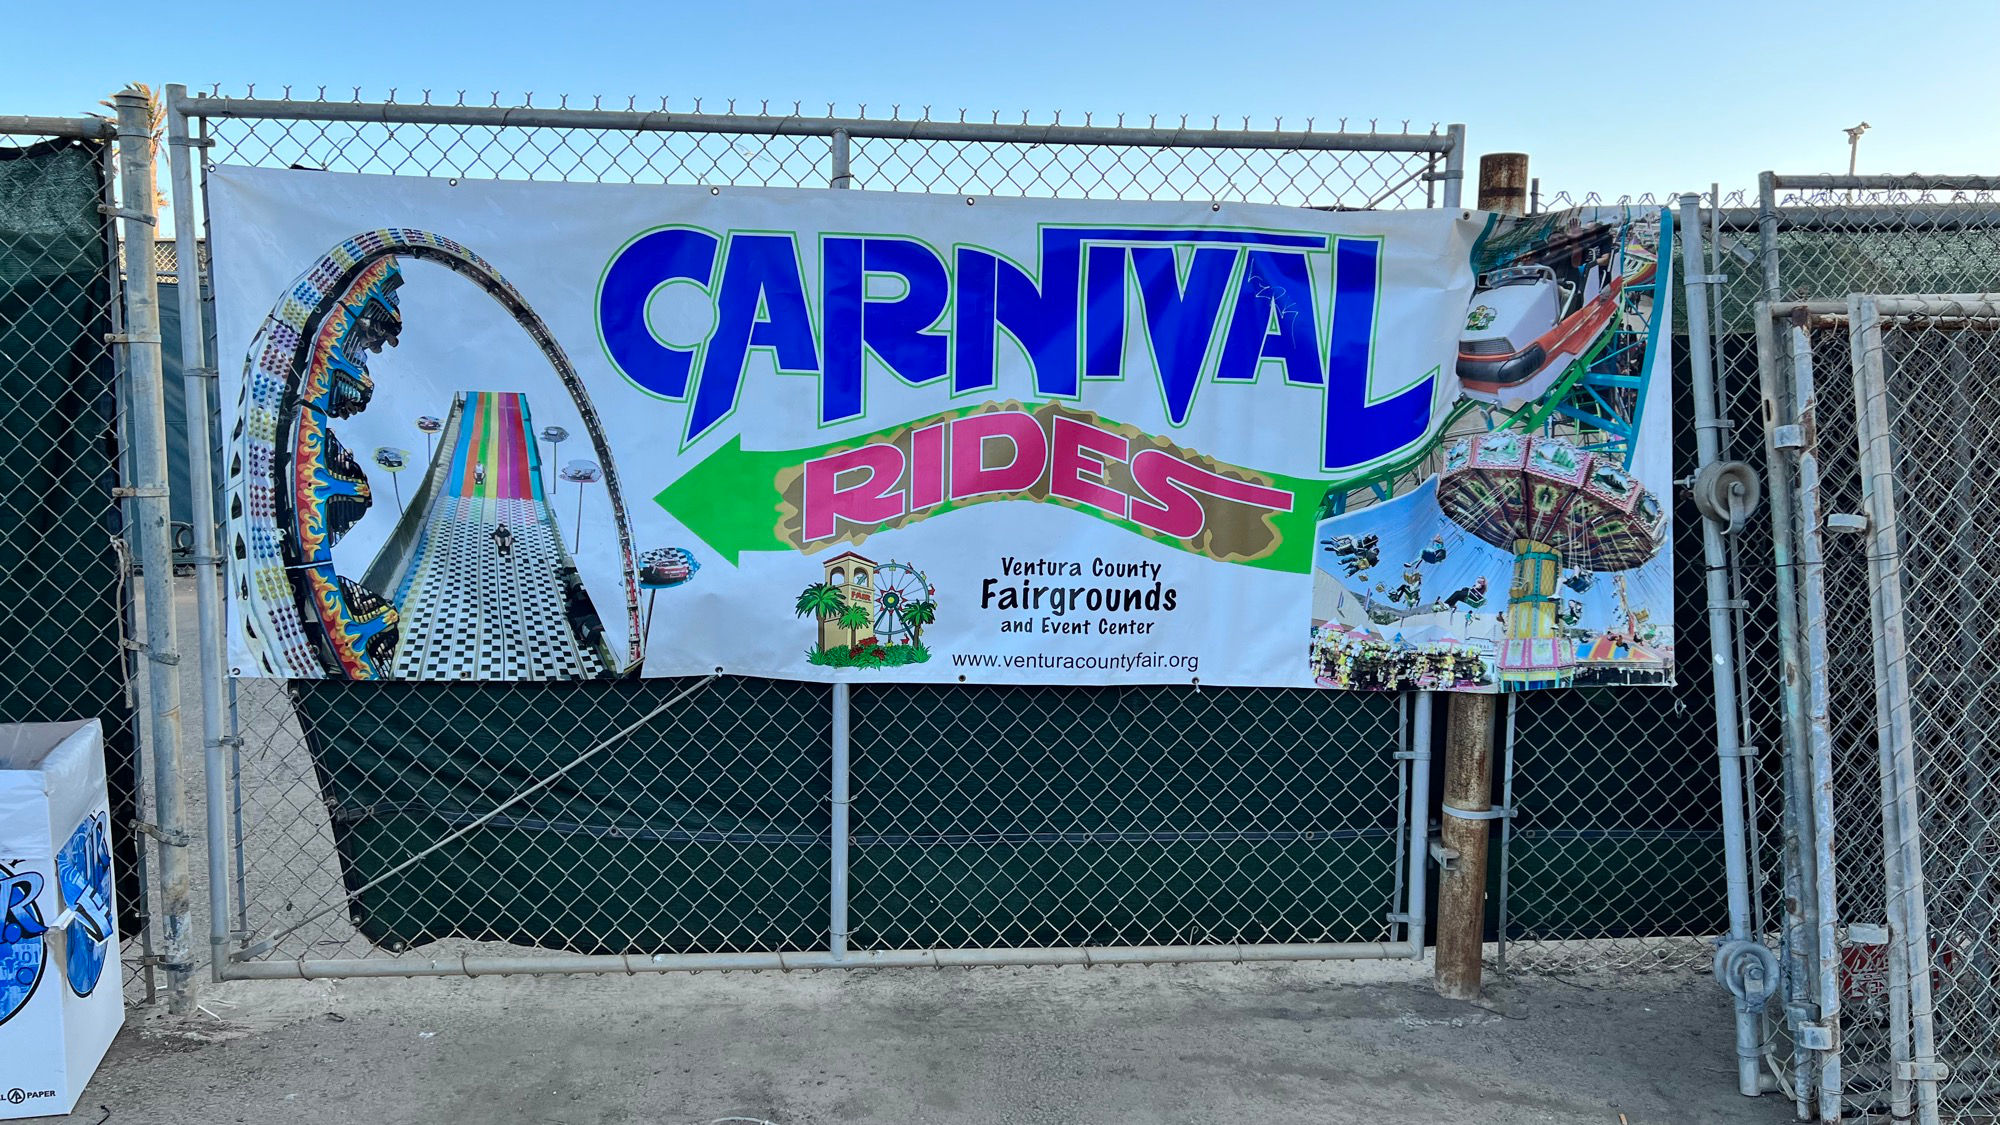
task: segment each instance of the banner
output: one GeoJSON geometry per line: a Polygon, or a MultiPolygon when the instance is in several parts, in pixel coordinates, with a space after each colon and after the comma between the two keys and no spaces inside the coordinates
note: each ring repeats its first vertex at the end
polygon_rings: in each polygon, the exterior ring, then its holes
{"type": "Polygon", "coordinates": [[[863,192],[457,181],[220,167],[209,178],[227,438],[231,660],[239,675],[348,679],[545,680],[715,672],[812,680],[1073,684],[1161,683],[1467,691],[1672,680],[1668,445],[1669,217],[1658,209],[1600,209],[1508,221],[1476,212],[1324,212],[1256,205],[1024,200],[863,192]]]}

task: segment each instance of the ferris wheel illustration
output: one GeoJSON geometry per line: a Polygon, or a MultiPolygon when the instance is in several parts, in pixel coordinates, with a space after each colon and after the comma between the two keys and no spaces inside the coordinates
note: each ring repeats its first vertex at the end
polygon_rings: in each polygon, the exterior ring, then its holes
{"type": "Polygon", "coordinates": [[[930,604],[935,590],[923,573],[912,565],[893,560],[878,567],[875,578],[876,584],[874,631],[878,644],[915,643],[928,614],[922,610],[912,611],[911,607],[930,604]]]}

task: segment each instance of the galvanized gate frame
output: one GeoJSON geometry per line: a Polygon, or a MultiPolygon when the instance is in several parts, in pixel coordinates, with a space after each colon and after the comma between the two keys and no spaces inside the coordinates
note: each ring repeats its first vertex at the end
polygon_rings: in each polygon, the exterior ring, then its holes
{"type": "MultiPolygon", "coordinates": [[[[1843,945],[1885,946],[1890,1024],[1889,1114],[1931,1125],[1940,1120],[1940,1089],[1950,1070],[1939,1058],[1933,1015],[1933,968],[1928,922],[1902,576],[1903,556],[1882,326],[1900,319],[1947,317],[1989,319],[2000,315],[2000,298],[1992,294],[1893,296],[1856,293],[1843,300],[1766,300],[1757,304],[1757,331],[1765,397],[1781,628],[1786,638],[1786,774],[1788,1027],[1794,1047],[1800,1112],[1829,1123],[1841,1121],[1846,1084],[1841,1037],[1843,945]],[[1876,750],[1879,760],[1885,917],[1842,918],[1836,895],[1835,751],[1828,683],[1827,542],[1828,534],[1859,538],[1869,575],[1876,750]],[[1820,466],[1820,416],[1811,339],[1815,331],[1845,334],[1850,353],[1861,512],[1826,512],[1820,466]]],[[[1767,174],[1763,186],[1768,294],[1777,291],[1774,191],[1784,180],[1767,174]]]]}
{"type": "MultiPolygon", "coordinates": [[[[1427,816],[1432,704],[1430,692],[1403,698],[1396,765],[1399,822],[1392,901],[1404,904],[1387,917],[1404,935],[1395,941],[1048,948],[977,948],[869,951],[848,949],[849,694],[845,684],[833,688],[828,946],[820,951],[598,955],[539,953],[493,956],[263,959],[273,942],[251,940],[246,923],[233,928],[229,887],[236,882],[239,910],[246,894],[229,869],[241,841],[231,839],[226,812],[243,740],[235,725],[220,599],[222,568],[213,494],[196,490],[196,562],[198,575],[211,972],[215,980],[387,976],[444,976],[489,974],[1147,963],[1422,957],[1429,857],[1427,816]]],[[[1426,154],[1426,165],[1381,192],[1385,197],[1421,179],[1433,204],[1459,207],[1465,145],[1462,125],[1429,134],[1305,132],[1040,124],[932,120],[714,115],[590,109],[240,99],[190,96],[183,85],[166,86],[167,131],[179,261],[206,269],[196,243],[206,219],[203,152],[208,122],[222,118],[320,123],[597,130],[606,133],[756,134],[827,139],[832,150],[831,188],[850,187],[849,146],[855,137],[999,145],[1148,146],[1169,150],[1247,147],[1297,151],[1426,154]]],[[[221,436],[212,425],[216,362],[204,354],[201,332],[182,333],[191,432],[210,440],[192,440],[191,480],[206,480],[221,436]]],[[[203,284],[181,284],[182,322],[198,324],[203,284]]],[[[631,731],[610,734],[582,754],[595,755],[631,731]]]]}

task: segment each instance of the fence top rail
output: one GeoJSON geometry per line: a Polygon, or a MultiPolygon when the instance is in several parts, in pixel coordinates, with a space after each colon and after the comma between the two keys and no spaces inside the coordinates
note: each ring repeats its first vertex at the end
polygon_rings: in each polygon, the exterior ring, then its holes
{"type": "Polygon", "coordinates": [[[1817,189],[1841,190],[1906,191],[1942,190],[1979,191],[2000,190],[2000,175],[1929,175],[1913,173],[1890,175],[1788,174],[1770,173],[1774,187],[1780,190],[1817,189]]]}
{"type": "Polygon", "coordinates": [[[1451,153],[1457,136],[1457,126],[1421,133],[1284,131],[1185,126],[1142,127],[984,122],[959,120],[718,114],[657,111],[450,105],[415,103],[232,98],[182,95],[170,98],[170,108],[189,117],[526,128],[567,128],[638,132],[733,133],[940,141],[1099,146],[1120,145],[1172,148],[1256,148],[1368,152],[1451,153]]]}
{"type": "MultiPolygon", "coordinates": [[[[1863,202],[1823,206],[1782,203],[1772,216],[1779,231],[1890,231],[1919,230],[1942,231],[1991,229],[2000,228],[2000,202],[1949,201],[1945,202],[1875,203],[1863,202]]],[[[1722,230],[1734,233],[1757,232],[1766,215],[1757,207],[1729,207],[1720,210],[1718,220],[1722,230]]]]}
{"type": "MultiPolygon", "coordinates": [[[[1964,294],[1881,295],[1855,294],[1873,301],[1879,315],[1892,318],[1991,319],[2000,318],[2000,293],[1970,293],[1964,294]]],[[[1797,315],[1828,317],[1843,317],[1849,314],[1851,306],[1847,298],[1791,301],[1760,302],[1770,317],[1781,320],[1797,315]]]]}
{"type": "Polygon", "coordinates": [[[93,117],[61,117],[14,115],[0,115],[0,135],[14,135],[96,140],[108,140],[116,136],[116,124],[108,119],[93,117]]]}

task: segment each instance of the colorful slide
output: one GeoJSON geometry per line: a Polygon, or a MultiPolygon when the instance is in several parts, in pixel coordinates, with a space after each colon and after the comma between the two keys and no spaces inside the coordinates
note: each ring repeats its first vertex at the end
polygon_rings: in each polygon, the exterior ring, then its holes
{"type": "Polygon", "coordinates": [[[538,680],[600,677],[611,664],[600,622],[583,588],[545,493],[529,405],[521,394],[474,391],[458,395],[425,480],[397,531],[369,569],[369,579],[391,594],[403,624],[391,671],[394,678],[442,680],[538,680]]]}

